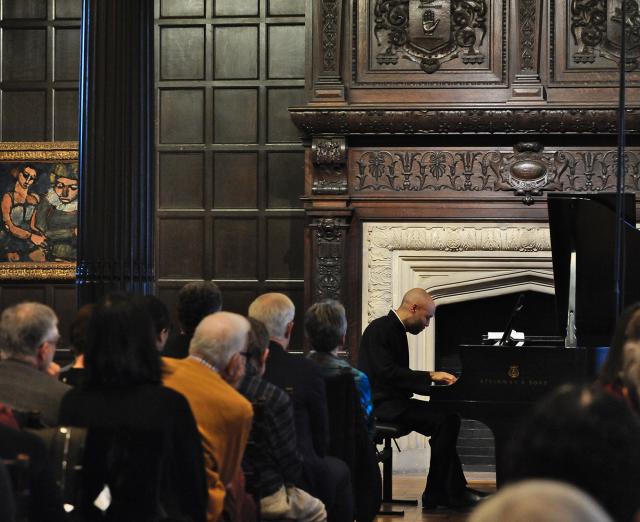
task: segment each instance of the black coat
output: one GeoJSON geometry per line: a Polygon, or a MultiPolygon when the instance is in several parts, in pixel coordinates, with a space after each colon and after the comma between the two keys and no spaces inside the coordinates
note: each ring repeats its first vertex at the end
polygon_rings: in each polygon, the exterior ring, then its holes
{"type": "Polygon", "coordinates": [[[374,407],[374,415],[380,419],[392,421],[407,409],[413,393],[428,395],[431,384],[430,372],[413,370],[409,368],[409,356],[408,345],[405,328],[394,312],[390,311],[388,315],[376,319],[369,324],[363,333],[359,351],[358,368],[367,374],[370,380],[374,407]]]}

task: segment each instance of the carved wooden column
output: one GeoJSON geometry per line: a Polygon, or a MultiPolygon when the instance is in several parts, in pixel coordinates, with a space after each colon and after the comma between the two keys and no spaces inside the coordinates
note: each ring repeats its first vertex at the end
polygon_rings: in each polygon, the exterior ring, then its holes
{"type": "Polygon", "coordinates": [[[319,64],[314,69],[312,103],[345,103],[345,88],[342,74],[343,58],[343,42],[345,38],[343,31],[344,0],[318,0],[313,2],[312,18],[314,30],[312,36],[312,42],[313,62],[319,64]]]}
{"type": "Polygon", "coordinates": [[[305,293],[307,306],[318,300],[329,298],[344,301],[345,259],[346,238],[348,234],[351,211],[347,209],[346,142],[345,137],[335,136],[325,136],[312,139],[311,152],[311,194],[307,208],[308,223],[307,236],[311,246],[307,251],[308,258],[305,263],[309,270],[306,277],[308,291],[305,293]]]}
{"type": "Polygon", "coordinates": [[[149,292],[154,279],[152,235],[153,225],[152,155],[153,81],[153,0],[83,0],[83,44],[81,90],[80,172],[81,182],[79,213],[79,238],[77,278],[79,304],[95,301],[111,289],[123,289],[134,292],[149,292]]]}
{"type": "Polygon", "coordinates": [[[518,28],[517,37],[517,45],[513,47],[515,56],[513,56],[515,69],[515,75],[512,88],[512,101],[545,101],[545,91],[540,79],[540,51],[542,28],[542,0],[516,0],[514,27],[518,28]]]}

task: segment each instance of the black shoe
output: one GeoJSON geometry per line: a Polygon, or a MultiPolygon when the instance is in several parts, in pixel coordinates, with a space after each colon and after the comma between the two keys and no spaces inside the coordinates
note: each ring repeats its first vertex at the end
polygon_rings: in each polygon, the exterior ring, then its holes
{"type": "Polygon", "coordinates": [[[448,499],[447,506],[448,507],[455,510],[465,510],[474,508],[486,496],[470,488],[465,488],[462,493],[448,499]]]}

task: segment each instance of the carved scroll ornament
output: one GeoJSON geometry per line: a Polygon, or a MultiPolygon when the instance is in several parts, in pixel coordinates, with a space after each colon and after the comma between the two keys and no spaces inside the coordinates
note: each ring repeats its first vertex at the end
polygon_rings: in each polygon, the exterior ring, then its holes
{"type": "Polygon", "coordinates": [[[323,137],[312,139],[312,146],[313,172],[313,181],[312,190],[313,194],[342,194],[347,192],[347,178],[345,166],[346,158],[346,141],[344,137],[323,137]]]}
{"type": "Polygon", "coordinates": [[[636,68],[640,59],[640,7],[637,0],[571,0],[571,31],[577,50],[573,53],[572,58],[575,63],[594,63],[599,56],[603,57],[614,62],[619,63],[621,55],[622,30],[625,32],[625,65],[628,71],[636,68]],[[622,18],[622,1],[625,2],[624,24],[622,18]]]}
{"type": "Polygon", "coordinates": [[[314,220],[312,226],[314,230],[314,237],[317,247],[317,255],[314,261],[314,276],[315,290],[314,301],[329,298],[340,300],[341,296],[344,242],[344,228],[348,227],[345,220],[341,218],[321,218],[314,220]]]}
{"type": "Polygon", "coordinates": [[[374,10],[374,34],[379,46],[386,47],[376,57],[379,64],[396,65],[401,57],[417,63],[427,75],[436,72],[444,62],[457,58],[466,64],[484,63],[485,57],[481,50],[484,38],[487,32],[487,9],[486,0],[376,0],[374,10]]]}

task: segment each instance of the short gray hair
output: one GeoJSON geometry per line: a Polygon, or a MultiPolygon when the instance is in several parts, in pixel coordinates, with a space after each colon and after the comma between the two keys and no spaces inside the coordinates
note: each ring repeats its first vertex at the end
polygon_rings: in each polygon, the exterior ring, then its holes
{"type": "Polygon", "coordinates": [[[312,305],[307,311],[305,315],[304,324],[305,332],[314,350],[322,352],[331,352],[341,343],[342,339],[346,333],[347,327],[346,315],[344,306],[338,301],[331,299],[326,299],[312,305]]]}
{"type": "Polygon", "coordinates": [[[262,322],[265,326],[271,337],[280,338],[284,338],[288,324],[294,319],[295,313],[295,306],[289,297],[284,294],[272,292],[261,295],[252,302],[248,311],[248,315],[262,322]]]}
{"type": "Polygon", "coordinates": [[[217,312],[206,317],[199,323],[190,342],[189,353],[206,361],[219,370],[224,370],[230,360],[236,353],[240,352],[247,346],[250,329],[250,325],[247,319],[240,315],[228,312],[217,312]]]}
{"type": "Polygon", "coordinates": [[[469,517],[469,522],[492,522],[502,520],[508,520],[512,522],[528,522],[533,520],[541,522],[611,522],[611,518],[598,503],[585,493],[575,487],[565,483],[549,480],[528,480],[502,488],[498,493],[485,501],[469,517]]]}
{"type": "Polygon", "coordinates": [[[43,304],[35,302],[23,302],[5,309],[0,317],[0,349],[3,357],[20,356],[34,356],[53,328],[57,326],[58,321],[55,313],[51,308],[43,304]]]}

